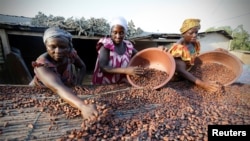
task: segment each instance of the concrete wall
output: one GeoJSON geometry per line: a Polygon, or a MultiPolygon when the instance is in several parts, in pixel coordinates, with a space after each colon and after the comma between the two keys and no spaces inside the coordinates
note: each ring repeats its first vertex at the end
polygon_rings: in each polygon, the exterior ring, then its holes
{"type": "Polygon", "coordinates": [[[236,56],[245,64],[250,65],[250,53],[246,53],[234,51],[231,51],[229,52],[236,56]]]}
{"type": "MultiPolygon", "coordinates": [[[[228,50],[229,50],[230,42],[232,40],[230,40],[221,34],[217,33],[209,33],[211,34],[207,34],[199,39],[201,44],[201,52],[211,51],[217,48],[222,48],[228,50]]],[[[236,56],[245,64],[250,64],[250,53],[246,53],[234,51],[231,51],[229,52],[236,56]]]]}
{"type": "MultiPolygon", "coordinates": [[[[230,39],[226,37],[223,34],[215,32],[214,33],[202,34],[204,35],[200,36],[199,40],[201,44],[201,52],[211,51],[217,48],[222,48],[228,50],[228,48],[230,44],[230,39]]],[[[135,47],[137,50],[141,50],[145,48],[152,47],[156,47],[160,45],[162,45],[168,48],[174,43],[169,41],[167,42],[163,42],[151,41],[148,39],[143,39],[143,41],[137,40],[139,41],[135,41],[135,47]]],[[[176,39],[175,43],[178,39],[176,39]]]]}
{"type": "Polygon", "coordinates": [[[163,42],[149,41],[136,41],[135,44],[135,48],[139,51],[146,48],[153,47],[163,46],[169,48],[170,47],[172,43],[168,42],[163,42]]]}
{"type": "Polygon", "coordinates": [[[223,35],[218,33],[210,33],[208,34],[204,34],[206,35],[202,37],[201,36],[199,40],[201,44],[201,54],[202,52],[211,51],[217,48],[222,48],[228,50],[229,44],[230,44],[230,40],[223,35]]]}

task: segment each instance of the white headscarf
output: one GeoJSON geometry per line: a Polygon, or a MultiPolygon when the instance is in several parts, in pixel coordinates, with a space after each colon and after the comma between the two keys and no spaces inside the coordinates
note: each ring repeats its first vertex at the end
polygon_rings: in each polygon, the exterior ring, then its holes
{"type": "Polygon", "coordinates": [[[48,38],[57,37],[62,37],[62,39],[67,39],[71,45],[72,39],[72,35],[68,32],[64,30],[57,27],[51,27],[47,29],[46,29],[44,33],[43,39],[44,43],[45,43],[48,38]]]}
{"type": "Polygon", "coordinates": [[[111,28],[115,25],[119,25],[123,27],[124,27],[126,33],[128,29],[128,25],[126,19],[123,17],[119,16],[117,17],[112,18],[111,22],[110,23],[111,28]]]}

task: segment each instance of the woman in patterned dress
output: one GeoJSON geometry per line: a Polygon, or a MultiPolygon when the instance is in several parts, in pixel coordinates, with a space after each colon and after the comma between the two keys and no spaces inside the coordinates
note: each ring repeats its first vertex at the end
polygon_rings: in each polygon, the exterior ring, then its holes
{"type": "Polygon", "coordinates": [[[97,44],[96,49],[97,49],[98,55],[93,75],[92,83],[95,84],[114,84],[127,82],[126,77],[126,75],[138,75],[143,74],[143,69],[139,67],[127,67],[129,62],[133,55],[137,53],[137,52],[133,45],[130,41],[124,39],[126,35],[127,30],[127,21],[122,17],[115,17],[117,18],[113,18],[111,22],[111,26],[110,37],[105,37],[100,39],[97,44]]]}
{"type": "Polygon", "coordinates": [[[208,91],[216,91],[219,87],[219,85],[215,83],[217,82],[204,81],[199,79],[190,73],[189,71],[192,67],[194,65],[194,61],[195,57],[199,55],[200,51],[200,43],[197,39],[198,32],[200,28],[200,19],[185,19],[182,26],[180,29],[181,35],[182,33],[182,38],[178,41],[172,45],[168,51],[175,58],[176,66],[176,70],[177,74],[194,83],[198,86],[208,91]]]}
{"type": "Polygon", "coordinates": [[[70,33],[66,31],[56,27],[52,27],[47,29],[44,33],[43,40],[46,47],[47,52],[46,52],[39,56],[36,60],[32,62],[32,66],[34,67],[34,71],[35,75],[33,79],[30,83],[31,86],[36,86],[40,87],[44,86],[49,88],[72,106],[78,108],[81,112],[84,119],[90,119],[94,118],[97,114],[96,106],[92,104],[86,105],[80,98],[75,95],[73,91],[70,87],[71,86],[81,85],[86,69],[86,67],[84,63],[78,55],[72,44],[72,37],[70,33]]]}

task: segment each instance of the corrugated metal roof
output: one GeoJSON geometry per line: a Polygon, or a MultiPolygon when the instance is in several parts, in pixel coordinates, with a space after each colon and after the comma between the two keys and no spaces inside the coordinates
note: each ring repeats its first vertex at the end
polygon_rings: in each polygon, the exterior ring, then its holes
{"type": "Polygon", "coordinates": [[[232,40],[233,38],[231,35],[224,30],[219,30],[215,31],[201,32],[200,31],[199,36],[205,36],[207,34],[214,33],[218,33],[223,35],[229,39],[232,40]]]}
{"type": "Polygon", "coordinates": [[[25,17],[21,16],[16,16],[6,15],[0,14],[0,23],[10,24],[13,25],[13,24],[18,25],[31,25],[31,22],[32,18],[25,17]]]}
{"type": "MultiPolygon", "coordinates": [[[[31,24],[32,20],[33,19],[28,17],[16,16],[6,15],[0,14],[0,29],[5,29],[21,31],[36,32],[42,33],[50,26],[40,26],[31,24]]],[[[73,35],[78,35],[78,31],[77,33],[74,29],[65,29],[73,35]]],[[[96,37],[104,36],[103,34],[99,33],[94,33],[94,35],[89,37],[92,38],[93,36],[96,37]]]]}
{"type": "Polygon", "coordinates": [[[142,34],[135,36],[134,36],[129,39],[133,40],[148,39],[162,39],[160,38],[169,39],[178,39],[182,36],[180,34],[176,34],[170,33],[172,34],[162,33],[147,32],[143,32],[142,34]]]}
{"type": "Polygon", "coordinates": [[[0,14],[0,28],[5,29],[16,30],[23,31],[40,32],[44,32],[45,29],[49,27],[36,26],[32,25],[31,24],[32,18],[27,17],[19,16],[6,15],[0,14]]]}
{"type": "MultiPolygon", "coordinates": [[[[28,31],[35,31],[33,32],[39,31],[37,32],[42,32],[49,27],[44,27],[31,25],[32,18],[20,16],[16,16],[6,15],[0,14],[0,28],[12,29],[28,31]]],[[[179,39],[181,36],[181,34],[177,33],[161,33],[147,32],[143,32],[142,34],[134,36],[129,38],[131,40],[150,39],[162,39],[160,38],[169,39],[179,39]]],[[[199,36],[204,36],[207,34],[214,33],[218,33],[223,35],[229,39],[233,39],[234,38],[230,35],[224,30],[219,30],[217,31],[201,32],[200,31],[199,36]]]]}

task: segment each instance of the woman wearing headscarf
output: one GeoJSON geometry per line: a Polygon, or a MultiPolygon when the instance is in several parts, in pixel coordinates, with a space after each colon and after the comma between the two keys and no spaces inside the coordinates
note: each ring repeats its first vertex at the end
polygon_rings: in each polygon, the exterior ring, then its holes
{"type": "Polygon", "coordinates": [[[143,69],[139,67],[127,67],[132,56],[137,53],[137,52],[133,45],[130,41],[126,40],[125,39],[126,34],[128,29],[127,22],[123,17],[116,17],[111,20],[110,27],[111,25],[110,33],[110,37],[105,37],[100,39],[97,44],[96,48],[98,53],[98,55],[93,75],[92,83],[95,84],[109,84],[122,83],[127,82],[126,77],[126,75],[139,75],[143,73],[143,69]]]}
{"type": "Polygon", "coordinates": [[[44,33],[43,40],[46,47],[47,52],[46,52],[39,56],[36,60],[31,63],[34,68],[34,72],[35,74],[33,79],[30,83],[30,85],[35,86],[43,86],[47,87],[53,91],[53,92],[58,94],[58,95],[72,106],[78,108],[81,112],[84,119],[88,119],[93,117],[97,113],[95,105],[85,105],[81,99],[74,94],[73,90],[68,87],[79,85],[81,85],[86,70],[86,66],[82,60],[78,55],[72,44],[72,35],[68,32],[62,29],[56,27],[52,27],[47,29],[44,33]]]}
{"type": "Polygon", "coordinates": [[[193,67],[194,63],[194,59],[199,55],[200,51],[200,43],[197,39],[198,32],[200,28],[200,19],[185,19],[183,23],[181,28],[180,29],[181,35],[182,33],[182,38],[172,45],[170,49],[167,51],[175,58],[176,66],[176,70],[177,74],[182,76],[190,81],[194,83],[198,86],[208,91],[215,91],[220,87],[215,82],[203,81],[197,78],[188,71],[193,67]]]}

